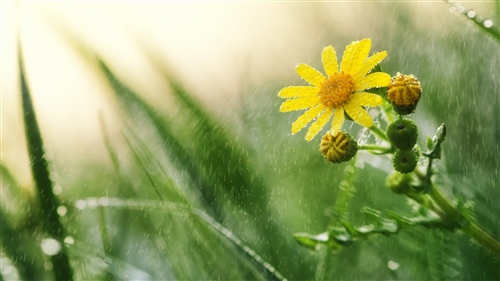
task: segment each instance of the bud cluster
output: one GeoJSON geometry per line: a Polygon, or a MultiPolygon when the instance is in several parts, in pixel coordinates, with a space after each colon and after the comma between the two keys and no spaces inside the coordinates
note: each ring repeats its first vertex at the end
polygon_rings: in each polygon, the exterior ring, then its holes
{"type": "Polygon", "coordinates": [[[395,112],[399,114],[400,118],[389,124],[386,131],[388,139],[396,150],[393,156],[392,160],[395,170],[401,173],[405,174],[413,172],[417,165],[418,159],[420,154],[418,149],[414,148],[417,141],[418,133],[418,129],[415,123],[412,119],[402,117],[401,115],[407,115],[415,111],[418,102],[421,96],[422,90],[419,80],[413,75],[404,75],[398,72],[391,80],[387,90],[387,97],[393,106],[395,112]]]}

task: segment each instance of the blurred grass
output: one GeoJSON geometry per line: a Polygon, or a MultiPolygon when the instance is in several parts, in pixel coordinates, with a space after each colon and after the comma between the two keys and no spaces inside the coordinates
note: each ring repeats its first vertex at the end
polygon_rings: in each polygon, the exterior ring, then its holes
{"type": "MultiPolygon", "coordinates": [[[[64,186],[73,186],[73,191],[59,199],[69,212],[60,218],[66,233],[76,241],[67,245],[76,280],[172,280],[206,280],[223,279],[246,280],[280,280],[283,276],[292,280],[309,280],[319,277],[329,280],[450,279],[493,280],[499,277],[499,263],[460,234],[416,228],[389,237],[381,236],[356,243],[344,251],[328,255],[325,250],[311,251],[296,244],[291,235],[296,232],[322,233],[332,222],[332,209],[362,224],[361,208],[367,206],[386,211],[411,212],[402,198],[388,192],[384,186],[386,171],[391,170],[388,158],[375,163],[365,154],[358,155],[356,182],[352,196],[341,210],[334,202],[343,202],[340,187],[353,163],[334,165],[325,162],[319,154],[315,142],[306,143],[301,133],[290,137],[290,124],[298,116],[279,114],[276,94],[280,88],[294,83],[286,81],[263,81],[259,84],[245,85],[240,106],[233,120],[219,120],[175,79],[175,71],[155,65],[170,87],[178,109],[175,113],[165,112],[161,104],[148,104],[144,98],[121,80],[107,63],[83,44],[74,50],[90,58],[89,62],[110,86],[121,111],[120,136],[111,136],[105,117],[101,118],[103,140],[114,167],[107,171],[98,163],[81,168],[81,177],[59,179],[64,186]],[[388,269],[389,260],[400,264],[397,270],[388,269]]],[[[498,45],[477,29],[452,28],[438,37],[419,27],[406,3],[381,3],[381,10],[389,11],[386,21],[381,21],[385,35],[373,40],[388,48],[389,58],[384,62],[383,69],[393,74],[397,71],[416,74],[424,86],[424,96],[414,117],[420,125],[422,139],[444,121],[449,129],[449,137],[444,145],[445,159],[439,163],[446,176],[438,179],[447,185],[447,191],[476,201],[475,214],[480,222],[498,237],[500,233],[497,200],[500,195],[498,188],[500,128],[496,114],[500,108],[497,80],[500,72],[498,45]]],[[[39,249],[40,237],[30,237],[28,228],[2,206],[2,251],[14,264],[23,279],[32,281],[34,276],[50,276],[43,264],[46,258],[39,249]]],[[[2,185],[17,186],[4,168],[2,172],[2,185]]],[[[28,217],[43,211],[36,205],[28,217]]],[[[347,129],[356,136],[361,134],[357,127],[347,129]]],[[[319,19],[325,19],[318,8],[319,19]]],[[[55,170],[64,169],[55,163],[55,170]]],[[[51,202],[52,210],[59,203],[51,202]]]]}
{"type": "MultiPolygon", "coordinates": [[[[49,176],[48,163],[44,154],[44,144],[33,105],[31,95],[26,79],[21,47],[19,44],[19,66],[21,90],[22,109],[27,143],[27,148],[30,159],[31,169],[37,194],[39,207],[41,214],[42,221],[41,226],[48,236],[48,238],[55,239],[59,244],[60,250],[50,255],[51,262],[54,268],[53,272],[55,280],[73,280],[73,272],[67,252],[64,245],[65,230],[59,219],[57,211],[59,203],[53,191],[53,183],[49,176]]],[[[22,273],[22,275],[29,275],[34,273],[27,267],[28,271],[22,273]]]]}

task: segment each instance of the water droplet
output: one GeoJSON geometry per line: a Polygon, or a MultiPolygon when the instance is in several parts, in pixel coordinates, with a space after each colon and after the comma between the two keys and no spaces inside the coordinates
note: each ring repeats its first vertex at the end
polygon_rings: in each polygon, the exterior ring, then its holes
{"type": "Polygon", "coordinates": [[[53,263],[49,261],[46,261],[44,264],[44,269],[48,271],[52,270],[53,268],[53,263]]]}
{"type": "Polygon", "coordinates": [[[61,207],[60,205],[57,209],[57,212],[61,217],[66,215],[67,213],[67,209],[66,207],[61,205],[61,207]]]}
{"type": "Polygon", "coordinates": [[[388,263],[388,267],[389,269],[394,271],[398,269],[399,268],[399,264],[391,260],[389,260],[388,263]]]}
{"type": "Polygon", "coordinates": [[[3,257],[1,258],[0,259],[0,273],[4,279],[5,280],[19,280],[20,278],[16,269],[13,265],[10,259],[3,257]]]}
{"type": "Polygon", "coordinates": [[[349,165],[344,168],[344,173],[346,174],[350,174],[354,173],[355,170],[353,166],[349,165]]]}
{"type": "Polygon", "coordinates": [[[53,188],[53,193],[56,195],[60,195],[62,192],[62,187],[58,184],[56,184],[53,188]]]}
{"type": "Polygon", "coordinates": [[[82,200],[78,200],[77,202],[76,200],[75,207],[78,209],[82,210],[86,208],[87,206],[87,205],[86,201],[82,200]]]}
{"type": "Polygon", "coordinates": [[[95,209],[98,205],[98,201],[94,199],[91,199],[87,200],[87,206],[92,209],[95,209]]]}
{"type": "Polygon", "coordinates": [[[100,198],[98,201],[99,205],[102,206],[108,206],[110,202],[109,198],[100,198]]]}
{"type": "Polygon", "coordinates": [[[69,236],[67,236],[66,238],[65,236],[64,243],[68,245],[73,245],[74,243],[75,242],[73,237],[69,236]]]}
{"type": "Polygon", "coordinates": [[[493,21],[489,19],[485,20],[483,23],[484,27],[489,28],[491,28],[493,25],[493,21]]]}
{"type": "Polygon", "coordinates": [[[470,18],[474,18],[476,16],[476,12],[472,10],[470,10],[467,12],[467,16],[470,18]]]}
{"type": "Polygon", "coordinates": [[[58,254],[61,250],[61,244],[56,240],[52,238],[49,238],[42,240],[41,245],[42,252],[46,254],[46,255],[53,256],[58,254]]]}

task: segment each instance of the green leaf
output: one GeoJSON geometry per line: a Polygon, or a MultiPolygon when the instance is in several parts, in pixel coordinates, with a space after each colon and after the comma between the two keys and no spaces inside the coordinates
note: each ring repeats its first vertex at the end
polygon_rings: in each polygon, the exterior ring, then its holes
{"type": "MultiPolygon", "coordinates": [[[[431,147],[428,152],[424,153],[423,154],[428,157],[434,159],[441,159],[441,145],[444,141],[446,137],[446,128],[445,124],[441,124],[438,128],[435,135],[434,135],[432,139],[432,143],[431,147]]],[[[427,141],[428,145],[429,147],[429,141],[427,141]]]]}
{"type": "Polygon", "coordinates": [[[326,244],[329,240],[329,236],[327,231],[323,233],[316,235],[314,235],[306,233],[295,233],[293,236],[297,242],[301,245],[314,250],[317,249],[318,244],[326,244]]]}
{"type": "Polygon", "coordinates": [[[48,235],[57,240],[61,245],[61,249],[58,254],[51,256],[52,262],[55,265],[53,269],[55,280],[73,280],[73,271],[70,264],[69,258],[66,252],[64,245],[65,230],[59,219],[57,211],[59,204],[58,200],[53,192],[53,184],[49,176],[48,163],[44,154],[44,144],[38,124],[30,91],[27,83],[21,49],[19,45],[19,58],[18,62],[20,74],[22,108],[27,147],[31,165],[31,170],[33,177],[43,219],[44,219],[43,226],[48,235]]]}

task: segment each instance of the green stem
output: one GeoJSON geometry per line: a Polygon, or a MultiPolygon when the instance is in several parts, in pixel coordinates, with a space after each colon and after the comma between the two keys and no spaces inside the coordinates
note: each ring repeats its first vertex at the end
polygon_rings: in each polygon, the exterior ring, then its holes
{"type": "Polygon", "coordinates": [[[385,154],[390,153],[394,150],[390,147],[383,146],[372,144],[367,144],[363,145],[359,145],[358,147],[358,150],[367,150],[372,153],[380,155],[381,154],[385,154]],[[375,152],[376,151],[378,152],[375,152]]]}
{"type": "Polygon", "coordinates": [[[431,185],[429,188],[429,195],[442,210],[448,218],[456,222],[460,222],[459,225],[459,229],[463,231],[467,235],[472,238],[478,243],[493,254],[500,258],[500,242],[475,222],[468,219],[460,212],[440,190],[436,185],[431,185]]]}
{"type": "Polygon", "coordinates": [[[472,238],[478,243],[493,254],[500,258],[500,242],[475,222],[470,220],[462,214],[442,192],[437,185],[433,184],[432,183],[430,178],[431,174],[430,168],[432,164],[432,158],[429,158],[429,162],[426,176],[420,170],[416,169],[414,172],[418,178],[424,182],[424,184],[428,186],[428,196],[436,203],[440,210],[433,210],[444,219],[448,219],[455,223],[458,223],[458,228],[467,235],[472,238]]]}
{"type": "Polygon", "coordinates": [[[388,138],[385,132],[377,126],[376,125],[372,125],[372,126],[368,128],[377,136],[381,139],[388,141],[388,138]]]}
{"type": "Polygon", "coordinates": [[[325,280],[325,278],[327,266],[330,260],[332,250],[330,247],[322,246],[319,252],[320,257],[319,260],[316,270],[315,276],[315,280],[325,280]]]}
{"type": "Polygon", "coordinates": [[[394,113],[392,104],[390,103],[386,100],[385,99],[382,105],[382,108],[386,116],[389,123],[392,123],[394,120],[394,113]]]}

